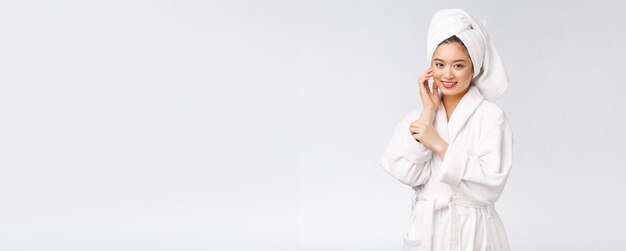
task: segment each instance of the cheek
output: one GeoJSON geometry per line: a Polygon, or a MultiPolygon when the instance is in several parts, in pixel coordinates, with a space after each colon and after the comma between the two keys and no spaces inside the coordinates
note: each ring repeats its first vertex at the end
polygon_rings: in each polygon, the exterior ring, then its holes
{"type": "Polygon", "coordinates": [[[473,76],[471,69],[467,69],[466,71],[465,69],[460,71],[459,71],[457,75],[460,79],[467,80],[471,80],[473,76]]]}
{"type": "Polygon", "coordinates": [[[462,72],[464,73],[460,74],[460,78],[466,80],[471,80],[472,76],[471,72],[462,72]]]}
{"type": "Polygon", "coordinates": [[[444,73],[443,71],[439,70],[435,70],[437,69],[433,70],[433,78],[437,80],[441,79],[441,77],[444,73]]]}

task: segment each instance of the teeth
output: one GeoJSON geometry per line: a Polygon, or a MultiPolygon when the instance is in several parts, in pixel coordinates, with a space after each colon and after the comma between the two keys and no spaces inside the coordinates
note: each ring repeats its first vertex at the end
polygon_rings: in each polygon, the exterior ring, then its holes
{"type": "Polygon", "coordinates": [[[449,87],[451,87],[455,85],[456,83],[457,82],[451,83],[453,82],[442,82],[444,86],[449,87]]]}

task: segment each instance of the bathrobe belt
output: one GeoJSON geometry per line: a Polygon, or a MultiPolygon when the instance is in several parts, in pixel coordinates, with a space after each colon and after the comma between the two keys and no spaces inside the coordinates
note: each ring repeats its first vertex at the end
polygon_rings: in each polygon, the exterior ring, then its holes
{"type": "Polygon", "coordinates": [[[494,206],[493,204],[486,204],[455,196],[431,198],[425,196],[420,193],[416,193],[413,208],[418,201],[422,201],[424,204],[425,221],[422,226],[422,244],[426,249],[424,250],[432,250],[432,235],[434,230],[433,226],[434,220],[434,216],[436,212],[445,208],[449,209],[450,222],[451,226],[450,229],[451,233],[450,238],[450,251],[456,251],[461,250],[461,236],[460,217],[457,211],[457,205],[460,206],[469,207],[486,210],[487,214],[482,216],[483,234],[483,240],[481,246],[481,251],[487,250],[488,237],[488,233],[487,229],[488,225],[488,221],[491,217],[494,206]]]}

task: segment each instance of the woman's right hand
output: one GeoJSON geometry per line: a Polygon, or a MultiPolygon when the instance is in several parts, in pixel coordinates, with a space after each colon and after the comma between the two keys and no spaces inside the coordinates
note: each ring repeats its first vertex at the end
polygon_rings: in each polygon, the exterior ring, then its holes
{"type": "Polygon", "coordinates": [[[433,75],[433,69],[429,68],[425,73],[420,76],[419,81],[419,91],[423,106],[422,112],[419,120],[422,120],[432,124],[434,121],[435,114],[440,102],[441,102],[441,98],[439,94],[437,85],[433,83],[432,93],[429,87],[429,80],[433,75]]]}

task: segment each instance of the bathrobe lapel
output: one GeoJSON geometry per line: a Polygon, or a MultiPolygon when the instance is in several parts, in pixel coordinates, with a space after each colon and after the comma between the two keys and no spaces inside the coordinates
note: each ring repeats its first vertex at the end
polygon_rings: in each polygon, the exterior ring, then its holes
{"type": "Polygon", "coordinates": [[[438,122],[437,129],[441,137],[449,143],[453,142],[470,117],[484,99],[483,95],[479,91],[474,85],[471,85],[469,89],[459,102],[452,114],[449,121],[447,121],[445,108],[443,106],[443,102],[440,102],[440,106],[437,113],[436,121],[438,122]]]}
{"type": "Polygon", "coordinates": [[[448,127],[448,121],[447,121],[445,109],[443,105],[443,102],[440,102],[439,106],[436,113],[435,122],[434,124],[436,129],[440,136],[444,141],[449,142],[448,127]]]}

